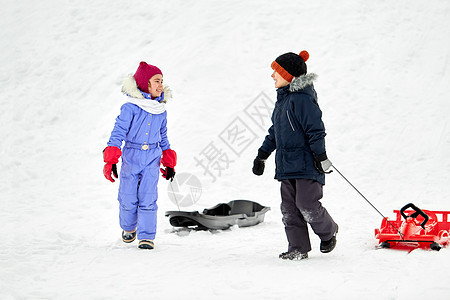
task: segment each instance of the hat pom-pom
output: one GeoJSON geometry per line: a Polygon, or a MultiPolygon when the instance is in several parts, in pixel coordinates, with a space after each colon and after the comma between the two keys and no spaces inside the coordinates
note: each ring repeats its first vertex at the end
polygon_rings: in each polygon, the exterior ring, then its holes
{"type": "Polygon", "coordinates": [[[300,52],[299,55],[304,61],[305,63],[309,58],[309,53],[305,50],[304,50],[300,52]]]}

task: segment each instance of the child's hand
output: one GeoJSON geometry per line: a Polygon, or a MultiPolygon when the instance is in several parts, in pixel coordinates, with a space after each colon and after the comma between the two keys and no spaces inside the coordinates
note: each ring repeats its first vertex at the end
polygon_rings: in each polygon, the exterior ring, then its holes
{"type": "Polygon", "coordinates": [[[108,146],[103,150],[104,162],[106,163],[103,170],[103,173],[106,179],[112,182],[116,182],[115,181],[112,176],[112,175],[116,178],[118,178],[117,168],[116,164],[117,164],[121,155],[121,151],[118,147],[108,146]]]}
{"type": "Polygon", "coordinates": [[[263,151],[263,150],[260,149],[259,148],[257,157],[254,159],[253,166],[252,170],[254,174],[259,176],[263,174],[265,166],[265,162],[270,155],[270,154],[263,151]]]}
{"type": "Polygon", "coordinates": [[[167,180],[171,180],[172,183],[174,177],[176,173],[175,174],[174,168],[168,167],[167,167],[164,169],[160,168],[161,173],[164,174],[161,176],[167,180]]]}
{"type": "Polygon", "coordinates": [[[321,173],[326,173],[328,174],[332,172],[332,170],[328,171],[332,165],[331,161],[328,159],[326,153],[324,153],[320,155],[314,157],[314,165],[318,172],[321,173]]]}
{"type": "Polygon", "coordinates": [[[265,167],[265,160],[262,160],[257,157],[254,159],[252,171],[255,175],[259,176],[263,174],[265,167]]]}
{"type": "Polygon", "coordinates": [[[113,175],[117,180],[118,176],[117,169],[117,165],[115,164],[114,164],[109,163],[105,164],[103,171],[105,178],[112,182],[116,182],[115,181],[112,177],[113,175]]]}
{"type": "Polygon", "coordinates": [[[160,169],[165,179],[173,181],[173,179],[175,175],[174,167],[176,166],[177,160],[177,156],[175,151],[171,149],[168,149],[163,151],[162,160],[161,158],[161,163],[165,168],[166,169],[160,168],[160,169]]]}

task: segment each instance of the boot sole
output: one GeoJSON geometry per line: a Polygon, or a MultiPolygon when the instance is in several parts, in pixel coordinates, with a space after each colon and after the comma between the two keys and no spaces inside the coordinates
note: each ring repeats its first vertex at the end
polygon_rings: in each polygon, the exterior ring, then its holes
{"type": "Polygon", "coordinates": [[[154,243],[152,241],[142,240],[139,243],[138,248],[143,249],[150,249],[148,250],[154,249],[154,243]]]}
{"type": "Polygon", "coordinates": [[[135,236],[134,238],[130,240],[126,240],[122,238],[123,242],[125,243],[129,243],[133,242],[136,238],[135,236]]]}

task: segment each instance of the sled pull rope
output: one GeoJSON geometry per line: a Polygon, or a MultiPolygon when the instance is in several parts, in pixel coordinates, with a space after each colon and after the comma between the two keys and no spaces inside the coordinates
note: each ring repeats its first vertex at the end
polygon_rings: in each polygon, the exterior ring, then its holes
{"type": "Polygon", "coordinates": [[[179,212],[180,210],[180,209],[177,198],[176,197],[172,184],[172,181],[170,181],[169,184],[172,191],[172,193],[176,202],[178,209],[179,212]]]}
{"type": "Polygon", "coordinates": [[[337,173],[346,181],[347,181],[352,188],[367,202],[385,219],[399,234],[403,241],[403,236],[404,236],[388,219],[361,193],[343,174],[333,165],[332,166],[337,173]]]}

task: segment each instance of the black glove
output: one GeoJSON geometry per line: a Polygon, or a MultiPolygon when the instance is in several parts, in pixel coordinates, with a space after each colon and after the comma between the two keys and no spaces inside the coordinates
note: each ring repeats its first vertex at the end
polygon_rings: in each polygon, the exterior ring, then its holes
{"type": "Polygon", "coordinates": [[[271,155],[259,149],[257,157],[254,159],[253,166],[252,170],[254,174],[259,176],[263,174],[265,166],[265,163],[266,159],[271,155]]]}
{"type": "Polygon", "coordinates": [[[117,164],[113,164],[112,167],[112,172],[115,177],[118,178],[117,164]]]}
{"type": "Polygon", "coordinates": [[[166,169],[162,169],[161,167],[161,171],[163,175],[162,175],[166,180],[170,180],[173,181],[173,179],[176,173],[173,168],[169,167],[166,167],[166,169]]]}
{"type": "Polygon", "coordinates": [[[316,156],[315,154],[314,157],[314,164],[315,168],[320,172],[318,173],[326,173],[328,174],[332,172],[332,170],[328,171],[332,165],[331,161],[327,158],[326,152],[316,156]]]}

